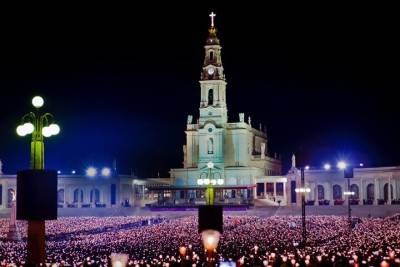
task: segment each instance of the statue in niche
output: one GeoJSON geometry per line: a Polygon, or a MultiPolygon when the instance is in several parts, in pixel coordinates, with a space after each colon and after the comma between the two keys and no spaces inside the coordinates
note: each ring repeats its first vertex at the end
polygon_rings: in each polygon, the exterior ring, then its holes
{"type": "Polygon", "coordinates": [[[214,150],[213,138],[209,138],[208,141],[207,147],[208,151],[208,154],[213,154],[214,150]]]}
{"type": "Polygon", "coordinates": [[[248,123],[251,127],[251,117],[249,115],[248,119],[248,123]]]}
{"type": "Polygon", "coordinates": [[[296,161],[294,153],[292,156],[292,168],[296,168],[296,161]]]}
{"type": "Polygon", "coordinates": [[[187,124],[192,124],[193,120],[193,116],[192,115],[188,115],[187,120],[187,124]]]}
{"type": "Polygon", "coordinates": [[[240,122],[244,122],[244,118],[245,114],[243,113],[239,113],[239,118],[240,122]]]}
{"type": "Polygon", "coordinates": [[[265,143],[261,143],[261,159],[265,159],[265,152],[266,144],[265,143]]]}

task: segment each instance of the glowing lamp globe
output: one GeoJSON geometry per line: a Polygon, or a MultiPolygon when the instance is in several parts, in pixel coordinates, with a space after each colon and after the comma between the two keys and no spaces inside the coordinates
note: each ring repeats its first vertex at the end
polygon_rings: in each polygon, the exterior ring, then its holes
{"type": "Polygon", "coordinates": [[[211,169],[214,168],[214,163],[210,161],[210,162],[207,163],[207,167],[211,169]]]}
{"type": "Polygon", "coordinates": [[[211,251],[215,250],[217,248],[220,237],[220,233],[218,231],[214,230],[206,230],[202,232],[201,231],[201,236],[203,244],[206,250],[211,251]]]}
{"type": "Polygon", "coordinates": [[[97,175],[97,169],[93,167],[89,167],[86,171],[86,175],[90,177],[93,177],[97,175]]]}
{"type": "Polygon", "coordinates": [[[49,127],[52,135],[56,135],[60,132],[60,128],[56,123],[55,125],[54,123],[49,126],[49,127]]]}
{"type": "Polygon", "coordinates": [[[217,181],[218,185],[223,185],[224,184],[224,180],[222,179],[218,179],[217,181]]]}
{"type": "Polygon", "coordinates": [[[209,185],[210,183],[210,179],[207,178],[203,180],[203,182],[205,185],[209,185]]]}
{"type": "Polygon", "coordinates": [[[19,136],[25,136],[27,134],[23,125],[19,125],[16,130],[16,131],[19,136]]]}
{"type": "Polygon", "coordinates": [[[42,133],[44,137],[50,137],[52,135],[52,131],[51,131],[50,127],[47,126],[42,128],[42,133]]]}
{"type": "Polygon", "coordinates": [[[111,175],[111,169],[107,167],[104,167],[101,171],[102,176],[103,176],[107,177],[111,175]]]}
{"type": "Polygon", "coordinates": [[[216,185],[217,184],[217,180],[213,179],[211,179],[211,183],[212,185],[216,185]]]}
{"type": "Polygon", "coordinates": [[[346,162],[342,161],[339,161],[337,165],[337,167],[341,170],[342,170],[346,169],[347,165],[346,162]]]}
{"type": "Polygon", "coordinates": [[[26,134],[29,134],[33,133],[34,129],[34,125],[32,123],[26,122],[28,123],[24,123],[23,126],[26,134]]]}
{"type": "Polygon", "coordinates": [[[329,164],[324,164],[324,169],[326,170],[330,170],[331,169],[331,165],[329,164]]]}
{"type": "Polygon", "coordinates": [[[44,99],[40,96],[35,96],[32,100],[32,104],[35,108],[39,108],[43,106],[44,104],[44,99]]]}
{"type": "Polygon", "coordinates": [[[202,179],[198,179],[197,182],[198,185],[203,185],[203,180],[202,179]]]}

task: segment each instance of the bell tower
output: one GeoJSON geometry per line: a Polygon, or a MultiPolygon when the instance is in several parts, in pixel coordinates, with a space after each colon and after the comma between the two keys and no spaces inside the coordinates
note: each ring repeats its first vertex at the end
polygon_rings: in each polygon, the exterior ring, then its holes
{"type": "Polygon", "coordinates": [[[214,17],[216,16],[213,12],[209,15],[211,19],[211,25],[209,29],[209,34],[204,47],[205,49],[205,56],[201,74],[200,83],[201,90],[200,113],[199,124],[203,125],[208,121],[213,121],[216,125],[221,125],[227,122],[226,90],[226,84],[223,66],[222,65],[220,41],[217,36],[217,31],[214,25],[214,17]]]}

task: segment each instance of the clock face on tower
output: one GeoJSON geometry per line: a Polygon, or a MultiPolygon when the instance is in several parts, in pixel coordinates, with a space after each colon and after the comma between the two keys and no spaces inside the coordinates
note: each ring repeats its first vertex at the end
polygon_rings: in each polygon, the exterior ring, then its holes
{"type": "Polygon", "coordinates": [[[209,67],[211,68],[207,68],[209,69],[207,70],[209,75],[212,75],[214,72],[214,68],[213,67],[209,67]]]}

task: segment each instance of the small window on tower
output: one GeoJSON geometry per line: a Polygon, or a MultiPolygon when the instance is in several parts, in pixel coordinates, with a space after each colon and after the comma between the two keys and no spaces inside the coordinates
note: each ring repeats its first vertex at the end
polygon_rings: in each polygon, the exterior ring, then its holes
{"type": "Polygon", "coordinates": [[[213,105],[213,98],[214,94],[213,93],[213,89],[209,89],[208,94],[208,105],[213,105]]]}
{"type": "Polygon", "coordinates": [[[209,137],[207,146],[208,150],[208,154],[213,154],[214,152],[214,147],[213,138],[210,138],[209,137]]]}
{"type": "Polygon", "coordinates": [[[212,61],[214,60],[214,52],[212,51],[210,51],[209,57],[211,62],[212,61]]]}

